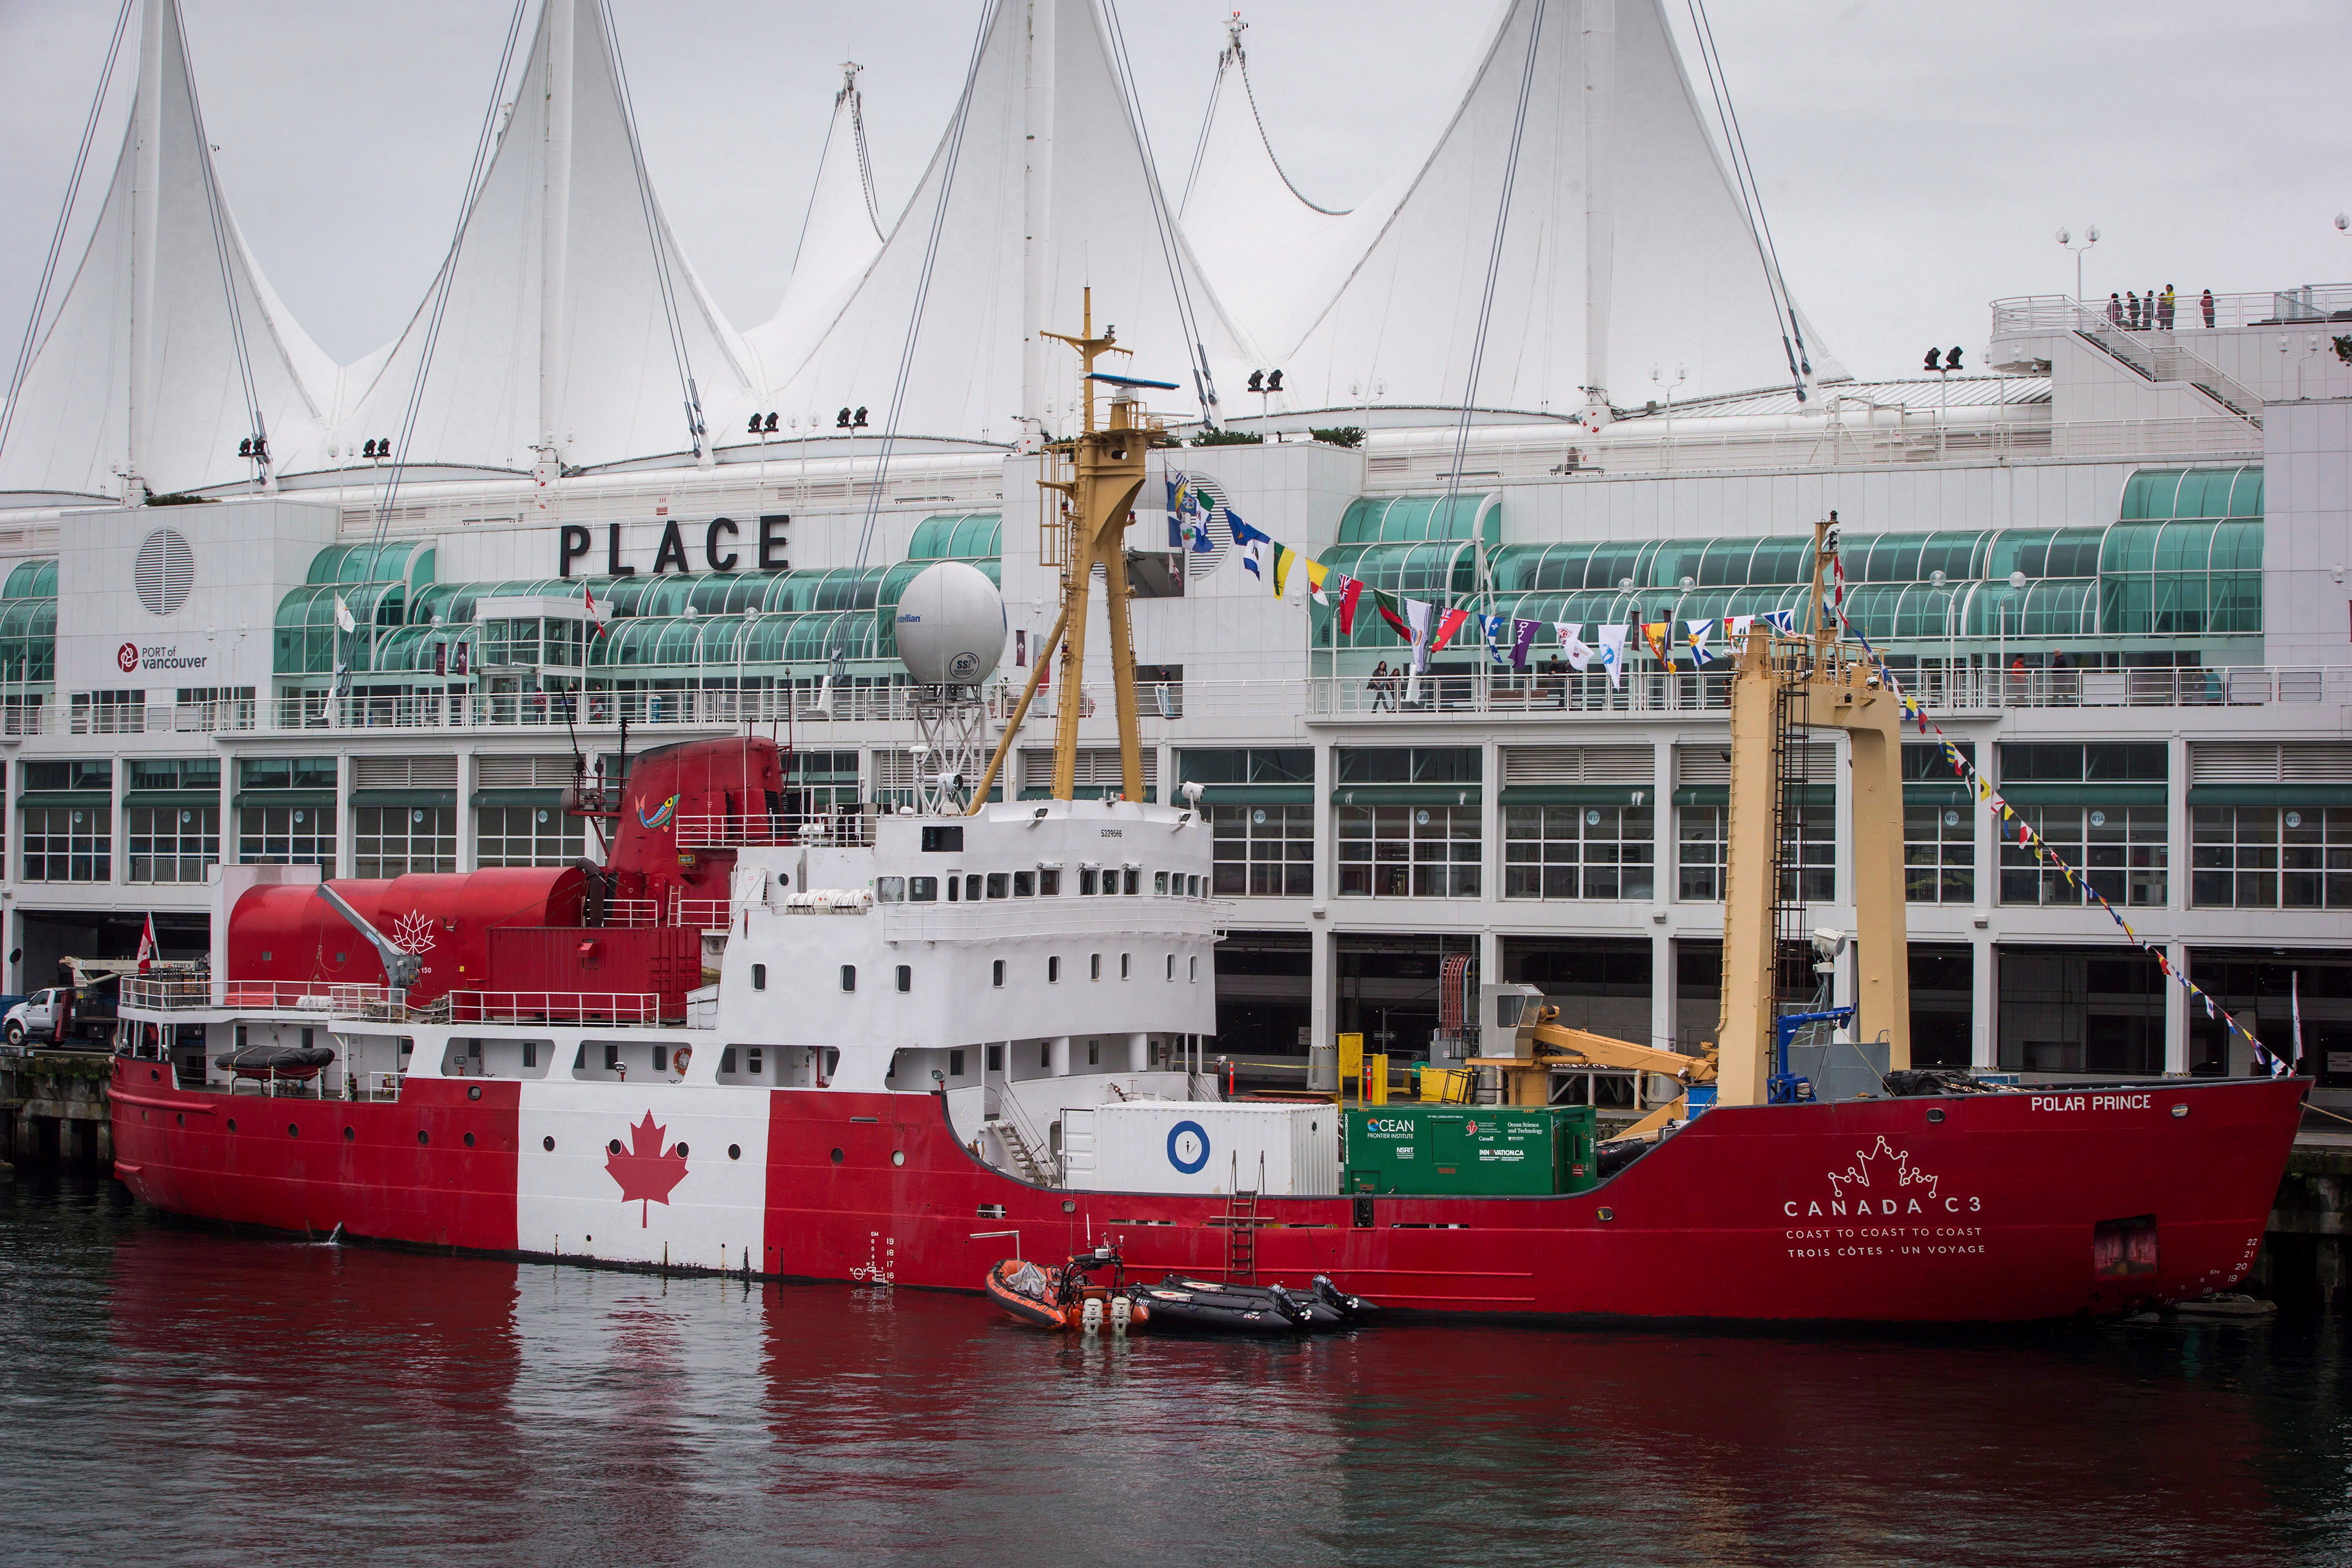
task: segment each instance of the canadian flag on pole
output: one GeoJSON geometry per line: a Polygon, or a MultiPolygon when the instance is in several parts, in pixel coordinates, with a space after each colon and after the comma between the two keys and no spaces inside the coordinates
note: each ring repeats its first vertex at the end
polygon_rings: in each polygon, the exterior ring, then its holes
{"type": "Polygon", "coordinates": [[[152,913],[146,919],[136,953],[137,972],[142,974],[149,973],[151,964],[158,952],[152,913]]]}

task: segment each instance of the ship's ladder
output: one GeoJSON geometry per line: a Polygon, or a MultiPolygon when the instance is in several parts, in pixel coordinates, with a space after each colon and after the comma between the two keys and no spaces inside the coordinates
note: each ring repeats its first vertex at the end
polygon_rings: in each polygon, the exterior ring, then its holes
{"type": "Polygon", "coordinates": [[[1034,1152],[1018,1129],[1011,1121],[1001,1119],[990,1123],[999,1139],[1013,1173],[1034,1184],[1050,1184],[1034,1152]]]}
{"type": "MultiPolygon", "coordinates": [[[[1251,1285],[1255,1283],[1255,1237],[1262,1221],[1257,1210],[1260,1190],[1235,1190],[1230,1196],[1226,1212],[1214,1222],[1226,1231],[1226,1257],[1223,1277],[1225,1283],[1251,1285]]],[[[1264,1154],[1260,1155],[1260,1189],[1264,1182],[1264,1154]]]]}

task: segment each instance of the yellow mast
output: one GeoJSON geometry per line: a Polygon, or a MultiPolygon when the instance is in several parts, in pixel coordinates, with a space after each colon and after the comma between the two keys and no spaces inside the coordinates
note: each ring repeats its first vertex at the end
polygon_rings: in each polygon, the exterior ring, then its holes
{"type": "Polygon", "coordinates": [[[1145,477],[1145,458],[1157,432],[1124,386],[1110,399],[1108,426],[1097,428],[1095,362],[1104,353],[1130,353],[1116,345],[1112,329],[1093,334],[1090,289],[1085,290],[1081,334],[1043,333],[1072,346],[1082,358],[1083,427],[1071,440],[1047,448],[1047,460],[1068,476],[1039,479],[1040,488],[1061,500],[1050,509],[1040,536],[1043,561],[1061,568],[1061,603],[1056,623],[1038,650],[1030,678],[967,811],[977,813],[995,783],[1051,659],[1059,652],[1063,666],[1056,719],[1053,797],[1073,798],[1089,596],[1095,566],[1104,571],[1112,669],[1125,799],[1141,800],[1144,791],[1129,609],[1129,593],[1123,541],[1131,506],[1145,477]]]}
{"type": "Polygon", "coordinates": [[[1909,1068],[1907,944],[1903,864],[1900,704],[1864,660],[1849,655],[1828,612],[1825,585],[1837,546],[1835,512],[1816,526],[1811,602],[1813,624],[1805,637],[1785,637],[1758,620],[1738,657],[1731,694],[1731,760],[1718,1047],[1718,1104],[1762,1104],[1774,1066],[1778,934],[1775,920],[1782,834],[1780,778],[1774,764],[1782,745],[1799,744],[1806,725],[1843,729],[1852,737],[1853,858],[1856,927],[1855,1039],[1888,1039],[1890,1068],[1909,1068]]]}

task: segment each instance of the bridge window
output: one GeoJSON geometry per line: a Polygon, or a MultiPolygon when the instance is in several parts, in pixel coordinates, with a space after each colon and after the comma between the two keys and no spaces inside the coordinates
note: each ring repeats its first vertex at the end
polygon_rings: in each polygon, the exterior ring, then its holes
{"type": "Polygon", "coordinates": [[[840,989],[845,993],[854,993],[856,987],[856,969],[855,965],[845,964],[840,967],[840,989]]]}

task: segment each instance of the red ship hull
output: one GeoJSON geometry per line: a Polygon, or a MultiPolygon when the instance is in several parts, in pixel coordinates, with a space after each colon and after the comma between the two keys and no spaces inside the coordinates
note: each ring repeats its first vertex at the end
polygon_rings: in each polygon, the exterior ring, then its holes
{"type": "MultiPolygon", "coordinates": [[[[2252,1267],[2298,1123],[2305,1080],[2289,1079],[1713,1110],[1589,1194],[1557,1197],[1264,1197],[1257,1202],[1256,1277],[1301,1281],[1318,1271],[1391,1309],[1452,1312],[1794,1321],[1994,1322],[2108,1314],[2201,1296],[2236,1283],[2252,1267]]],[[[117,1059],[113,1109],[117,1172],[137,1195],[163,1209],[210,1220],[490,1252],[545,1254],[517,1240],[520,1084],[412,1079],[400,1103],[350,1103],[180,1091],[150,1062],[117,1059]]],[[[1219,1271],[1228,1261],[1225,1198],[1067,1191],[1026,1184],[981,1163],[959,1142],[938,1096],[776,1090],[765,1094],[765,1202],[751,1273],[973,1289],[1013,1245],[1043,1258],[1112,1238],[1135,1271],[1219,1271]]],[[[616,1231],[650,1210],[606,1187],[616,1231]]],[[[649,1099],[614,1085],[615,1125],[649,1099]]]]}

